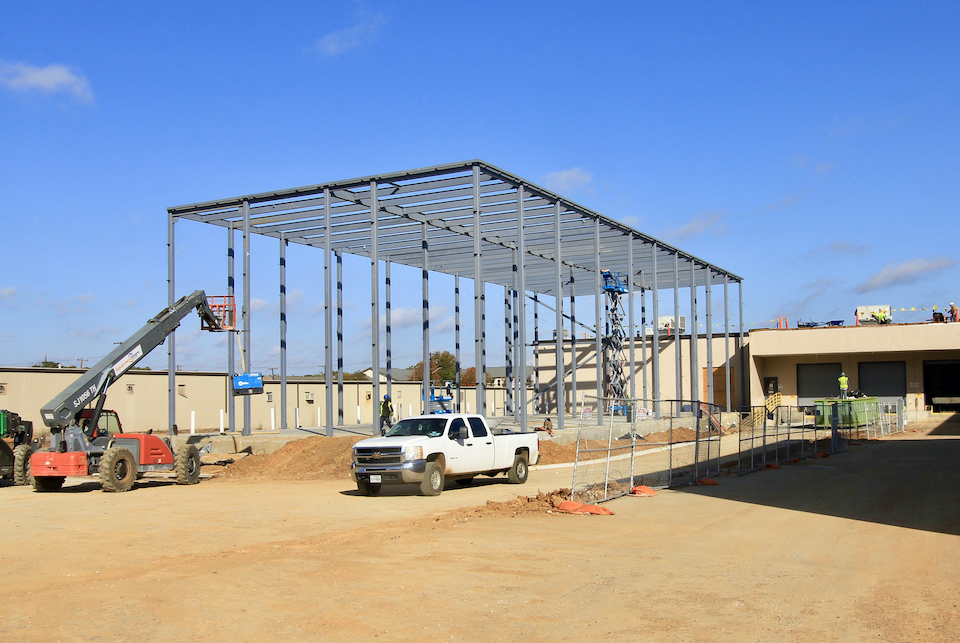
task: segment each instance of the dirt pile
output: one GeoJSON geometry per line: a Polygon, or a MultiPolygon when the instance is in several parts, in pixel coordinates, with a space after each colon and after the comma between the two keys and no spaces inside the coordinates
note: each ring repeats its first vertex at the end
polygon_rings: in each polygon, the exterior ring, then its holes
{"type": "Polygon", "coordinates": [[[274,453],[261,455],[252,455],[225,467],[219,477],[228,480],[262,480],[266,481],[285,480],[311,480],[348,479],[353,445],[364,438],[359,436],[339,437],[317,436],[291,441],[274,453]]]}
{"type": "Polygon", "coordinates": [[[562,502],[570,500],[572,492],[568,487],[545,493],[540,491],[536,496],[518,496],[512,500],[504,502],[487,501],[485,505],[481,505],[473,508],[463,508],[452,511],[437,517],[436,522],[448,522],[459,523],[468,521],[472,519],[494,516],[513,516],[534,513],[544,513],[555,510],[562,502]]]}

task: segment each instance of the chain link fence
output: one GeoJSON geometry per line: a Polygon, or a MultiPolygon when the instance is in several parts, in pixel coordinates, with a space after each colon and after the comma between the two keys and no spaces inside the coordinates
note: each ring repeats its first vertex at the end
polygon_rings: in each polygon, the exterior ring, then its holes
{"type": "Polygon", "coordinates": [[[573,499],[580,502],[601,502],[630,493],[633,487],[643,485],[653,488],[664,488],[695,481],[719,473],[721,427],[717,418],[718,408],[713,405],[685,401],[606,398],[583,395],[578,413],[579,423],[573,479],[573,499]]]}
{"type": "Polygon", "coordinates": [[[796,407],[780,405],[778,396],[773,396],[764,406],[754,407],[749,411],[742,413],[738,429],[739,447],[737,462],[737,473],[742,474],[760,469],[770,464],[781,464],[789,461],[846,451],[850,440],[877,438],[903,431],[905,424],[905,407],[902,400],[895,403],[881,403],[875,399],[822,400],[812,406],[796,407]]]}

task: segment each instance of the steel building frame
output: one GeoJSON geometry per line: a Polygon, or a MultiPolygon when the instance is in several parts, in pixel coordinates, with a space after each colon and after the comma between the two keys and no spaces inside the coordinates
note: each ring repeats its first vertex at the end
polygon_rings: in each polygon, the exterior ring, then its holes
{"type": "MultiPolygon", "coordinates": [[[[524,428],[530,399],[526,399],[526,298],[546,307],[543,296],[553,297],[556,329],[564,328],[564,299],[586,295],[596,300],[596,355],[601,355],[601,270],[614,270],[632,275],[628,296],[630,372],[634,372],[635,354],[634,292],[638,290],[646,311],[646,294],[651,292],[654,325],[658,316],[658,290],[673,287],[675,314],[679,318],[679,288],[691,288],[692,332],[697,333],[696,302],[698,289],[723,285],[725,333],[729,340],[728,284],[737,282],[741,314],[739,331],[742,345],[742,278],[479,159],[168,208],[168,299],[175,302],[175,223],[181,219],[221,226],[227,230],[228,294],[234,295],[234,231],[243,231],[242,348],[245,366],[250,371],[250,237],[254,234],[277,238],[280,246],[280,343],[282,396],[286,396],[286,244],[295,243],[324,250],[326,431],[333,433],[333,292],[337,295],[338,379],[342,377],[342,256],[346,253],[371,259],[371,329],[380,328],[380,269],[383,261],[388,282],[391,262],[422,269],[423,333],[423,362],[429,365],[429,272],[453,274],[457,285],[457,361],[459,367],[459,278],[473,279],[478,413],[486,412],[486,283],[505,287],[506,355],[509,388],[519,401],[512,410],[524,428]],[[336,291],[332,282],[336,265],[336,291]]],[[[175,418],[175,341],[171,334],[168,345],[170,426],[175,418]]],[[[380,357],[375,334],[372,351],[374,401],[380,399],[380,357]]],[[[658,350],[652,351],[653,399],[660,399],[658,350]]],[[[386,291],[388,390],[390,386],[390,289],[386,291]]],[[[557,373],[565,373],[563,341],[557,341],[557,373]]],[[[245,397],[243,433],[249,435],[250,399],[245,397]]],[[[228,342],[228,374],[235,371],[233,342],[228,342]]],[[[564,400],[564,377],[556,377],[557,400],[564,400]]],[[[639,328],[646,360],[645,311],[639,328]]],[[[286,428],[286,402],[282,400],[281,426],[286,428]]],[[[229,428],[235,428],[233,403],[229,407],[229,428]]],[[[424,377],[423,394],[429,399],[429,377],[424,377]]],[[[602,382],[601,359],[597,359],[597,382],[602,382]]],[[[707,334],[712,320],[707,296],[707,334]]],[[[563,412],[558,412],[558,428],[563,428],[563,412]]],[[[630,397],[637,397],[632,377],[630,397]]],[[[694,400],[698,378],[692,377],[694,400]]],[[[696,367],[695,341],[691,364],[696,367]]],[[[338,423],[343,424],[341,399],[338,423]]],[[[678,400],[680,380],[677,368],[678,400]]]]}

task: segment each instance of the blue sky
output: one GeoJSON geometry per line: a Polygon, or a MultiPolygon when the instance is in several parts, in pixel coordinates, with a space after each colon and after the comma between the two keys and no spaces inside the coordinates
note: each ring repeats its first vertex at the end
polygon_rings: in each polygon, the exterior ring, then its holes
{"type": "MultiPolygon", "coordinates": [[[[784,314],[791,320],[852,320],[856,305],[890,304],[896,321],[921,321],[960,296],[958,288],[960,56],[957,3],[348,2],[165,3],[3,3],[0,30],[0,194],[5,263],[0,275],[0,366],[26,366],[46,357],[71,366],[99,358],[165,306],[166,298],[166,212],[167,206],[476,158],[484,159],[745,277],[745,325],[755,329],[784,314]]],[[[322,277],[319,253],[291,246],[289,260],[291,372],[316,372],[322,360],[322,277]]],[[[178,293],[225,291],[225,232],[185,221],[177,226],[178,293]]],[[[277,367],[277,241],[258,239],[254,244],[254,369],[277,367]]],[[[397,367],[419,360],[419,272],[394,268],[397,367]]],[[[347,370],[370,364],[369,278],[365,261],[348,262],[349,274],[360,286],[347,292],[347,370]]],[[[223,335],[199,334],[192,317],[178,332],[178,363],[188,369],[224,368],[223,335]]],[[[435,349],[451,349],[452,281],[437,276],[433,284],[435,349]]],[[[472,284],[464,284],[464,362],[472,364],[472,284]]],[[[162,348],[144,363],[165,368],[162,348]]]]}

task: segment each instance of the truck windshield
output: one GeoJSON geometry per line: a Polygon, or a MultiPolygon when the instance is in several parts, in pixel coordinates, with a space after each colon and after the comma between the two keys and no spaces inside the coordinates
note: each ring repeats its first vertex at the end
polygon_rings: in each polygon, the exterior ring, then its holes
{"type": "Polygon", "coordinates": [[[410,418],[398,421],[386,434],[387,437],[396,436],[417,436],[438,437],[442,435],[447,422],[447,418],[410,418]]]}

